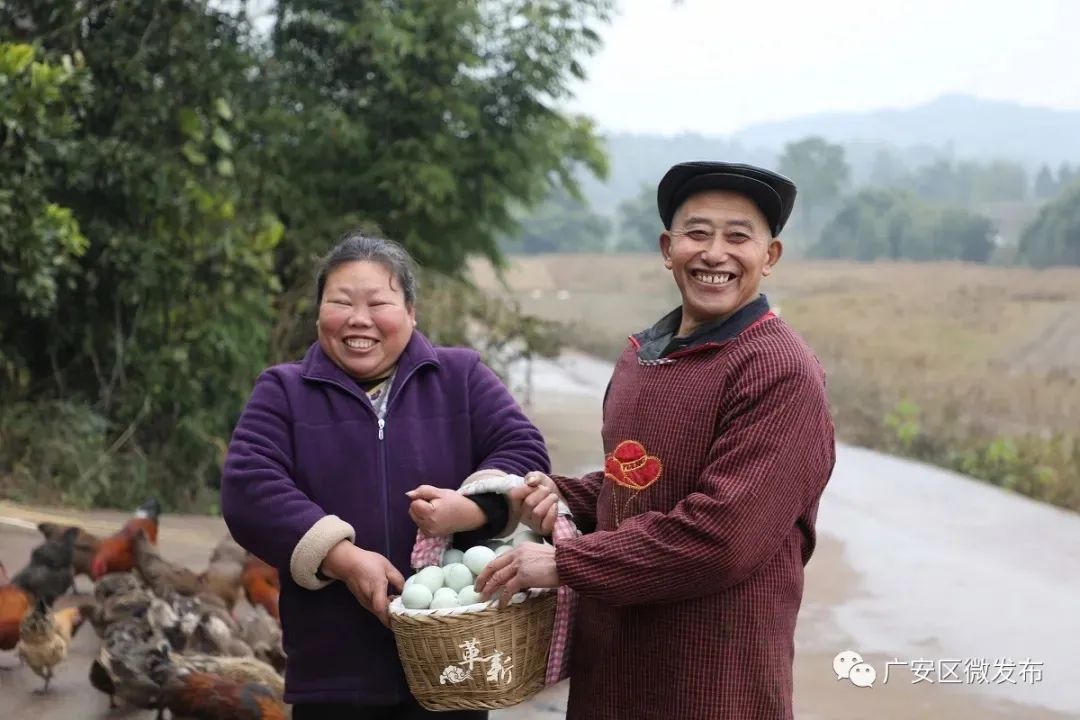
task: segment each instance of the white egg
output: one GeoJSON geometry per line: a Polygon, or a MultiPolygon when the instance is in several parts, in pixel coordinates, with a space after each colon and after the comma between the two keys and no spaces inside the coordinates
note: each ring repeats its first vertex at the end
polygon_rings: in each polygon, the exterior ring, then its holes
{"type": "Polygon", "coordinates": [[[460,605],[459,601],[458,594],[449,588],[441,588],[435,595],[430,604],[429,609],[444,609],[457,607],[460,605]]]}
{"type": "Polygon", "coordinates": [[[442,558],[442,565],[444,568],[450,565],[464,562],[463,561],[464,555],[463,551],[453,548],[452,548],[445,551],[442,558]]]}
{"type": "Polygon", "coordinates": [[[440,588],[444,586],[444,574],[442,568],[435,566],[431,566],[421,569],[416,575],[416,582],[424,585],[433,593],[440,588]]]}
{"type": "Polygon", "coordinates": [[[416,580],[416,576],[415,574],[410,576],[405,580],[404,585],[403,587],[407,587],[416,580]]]}
{"type": "Polygon", "coordinates": [[[495,557],[494,551],[485,546],[474,546],[465,552],[464,559],[464,563],[469,570],[475,575],[480,575],[483,570],[495,557]]]}
{"type": "Polygon", "coordinates": [[[452,588],[455,592],[473,583],[474,577],[467,566],[461,563],[455,563],[444,567],[444,581],[447,588],[452,588]]]}
{"type": "Polygon", "coordinates": [[[494,549],[495,557],[498,557],[513,549],[513,546],[508,544],[501,544],[496,548],[494,549]]]}
{"type": "Polygon", "coordinates": [[[444,587],[435,591],[433,595],[433,601],[440,598],[451,597],[456,601],[458,597],[458,592],[449,587],[444,587]]]}
{"type": "Polygon", "coordinates": [[[483,598],[480,593],[476,592],[472,584],[461,590],[458,594],[458,600],[461,606],[474,604],[483,602],[483,598]]]}
{"type": "Polygon", "coordinates": [[[424,584],[417,582],[405,588],[402,594],[402,602],[404,606],[409,609],[428,609],[433,599],[432,592],[424,584]]]}

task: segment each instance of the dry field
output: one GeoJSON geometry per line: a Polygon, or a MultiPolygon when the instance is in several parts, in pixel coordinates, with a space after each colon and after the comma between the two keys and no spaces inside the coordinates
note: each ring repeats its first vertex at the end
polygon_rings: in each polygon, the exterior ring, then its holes
{"type": "MultiPolygon", "coordinates": [[[[838,431],[848,441],[928,459],[1066,506],[1080,509],[1080,346],[1080,269],[1033,270],[950,263],[871,263],[782,261],[763,288],[784,318],[808,340],[827,368],[838,431]]],[[[566,343],[611,359],[621,350],[627,335],[647,325],[678,303],[678,293],[656,255],[552,255],[512,258],[503,287],[489,267],[477,265],[472,272],[479,286],[516,296],[525,311],[568,324],[566,343]]]]}

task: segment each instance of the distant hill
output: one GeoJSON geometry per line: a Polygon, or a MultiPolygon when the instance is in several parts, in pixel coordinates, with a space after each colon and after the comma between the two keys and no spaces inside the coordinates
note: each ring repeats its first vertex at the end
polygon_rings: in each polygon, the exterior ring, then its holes
{"type": "Polygon", "coordinates": [[[606,139],[612,169],[607,183],[584,177],[582,186],[594,210],[613,215],[618,202],[637,193],[643,184],[654,186],[668,166],[682,160],[712,158],[772,165],[786,143],[816,134],[845,146],[856,183],[866,176],[879,150],[888,148],[911,169],[940,157],[982,160],[1008,159],[1025,165],[1032,176],[1043,163],[1056,168],[1064,162],[1080,162],[1080,111],[1061,111],[958,95],[947,95],[922,105],[901,109],[885,109],[861,113],[824,113],[752,126],[725,138],[686,134],[675,136],[612,134],[606,139]]]}

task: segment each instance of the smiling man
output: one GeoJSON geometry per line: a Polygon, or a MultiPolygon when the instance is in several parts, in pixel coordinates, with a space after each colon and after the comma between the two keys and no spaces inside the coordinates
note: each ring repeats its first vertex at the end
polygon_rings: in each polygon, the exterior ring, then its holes
{"type": "Polygon", "coordinates": [[[650,328],[632,337],[616,366],[603,406],[604,469],[577,478],[529,474],[522,518],[537,530],[550,530],[557,499],[564,500],[584,535],[552,545],[527,544],[494,560],[477,580],[477,588],[488,596],[529,587],[571,586],[581,598],[572,650],[568,719],[778,720],[792,717],[794,631],[802,596],[804,567],[814,550],[817,508],[834,463],[835,446],[822,369],[810,349],[770,308],[758,288],[782,256],[779,234],[792,210],[797,189],[788,179],[759,167],[695,161],[674,166],[658,184],[658,206],[665,229],[658,240],[664,263],[681,291],[682,304],[650,328]]]}

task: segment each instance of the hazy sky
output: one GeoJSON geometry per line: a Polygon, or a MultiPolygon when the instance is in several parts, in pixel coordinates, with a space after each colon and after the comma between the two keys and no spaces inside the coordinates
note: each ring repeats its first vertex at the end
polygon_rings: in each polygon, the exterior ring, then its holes
{"type": "Polygon", "coordinates": [[[668,0],[619,0],[619,15],[600,31],[606,47],[585,63],[589,78],[570,107],[595,117],[603,129],[670,134],[685,130],[720,136],[754,123],[831,110],[861,110],[915,105],[946,93],[960,93],[1065,109],[1080,109],[1080,0],[686,0],[679,6],[668,0]]]}

